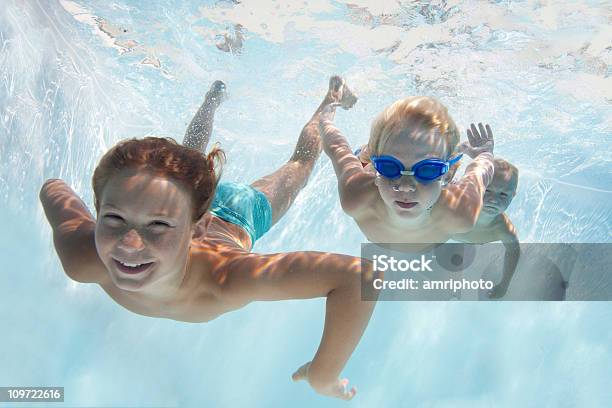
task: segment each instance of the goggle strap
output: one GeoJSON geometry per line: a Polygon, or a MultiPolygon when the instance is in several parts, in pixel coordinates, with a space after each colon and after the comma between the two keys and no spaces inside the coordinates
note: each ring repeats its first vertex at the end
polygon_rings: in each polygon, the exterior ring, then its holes
{"type": "Polygon", "coordinates": [[[455,157],[448,160],[448,165],[449,167],[453,165],[462,158],[463,154],[461,153],[455,157]]]}

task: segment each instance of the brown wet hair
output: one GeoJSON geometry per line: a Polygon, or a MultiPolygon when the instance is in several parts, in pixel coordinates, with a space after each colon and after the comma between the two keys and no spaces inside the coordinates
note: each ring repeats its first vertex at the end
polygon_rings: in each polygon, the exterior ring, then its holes
{"type": "Polygon", "coordinates": [[[99,212],[100,200],[103,189],[110,178],[126,168],[150,171],[157,175],[170,178],[183,184],[188,190],[192,197],[192,221],[195,222],[201,218],[210,207],[220,176],[222,164],[225,160],[224,152],[216,146],[206,155],[198,150],[183,146],[171,138],[153,137],[147,137],[142,139],[130,139],[119,142],[102,157],[95,170],[92,181],[94,193],[94,202],[97,213],[99,212]]]}

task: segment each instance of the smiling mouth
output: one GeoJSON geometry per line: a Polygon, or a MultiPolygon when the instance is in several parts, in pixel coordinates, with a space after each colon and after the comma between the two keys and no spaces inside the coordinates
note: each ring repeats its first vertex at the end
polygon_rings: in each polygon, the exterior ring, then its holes
{"type": "Polygon", "coordinates": [[[408,209],[412,208],[418,204],[417,202],[411,202],[395,201],[396,205],[404,209],[408,209]]]}
{"type": "Polygon", "coordinates": [[[113,261],[118,270],[124,273],[129,274],[136,274],[144,272],[150,269],[154,262],[142,263],[132,263],[122,262],[117,260],[113,258],[113,261]]]}
{"type": "Polygon", "coordinates": [[[492,211],[497,211],[498,209],[497,207],[490,205],[485,205],[484,204],[483,209],[486,209],[492,211]]]}

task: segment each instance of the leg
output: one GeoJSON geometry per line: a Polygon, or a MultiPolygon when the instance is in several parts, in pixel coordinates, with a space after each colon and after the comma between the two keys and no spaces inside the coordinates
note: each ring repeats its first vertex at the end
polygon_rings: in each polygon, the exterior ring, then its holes
{"type": "Polygon", "coordinates": [[[250,185],[264,193],[270,202],[272,209],[272,224],[276,223],[287,211],[295,199],[300,190],[304,187],[322,150],[319,131],[319,115],[323,108],[333,102],[341,102],[344,109],[348,109],[356,103],[357,99],[339,76],[331,76],[329,83],[329,89],[325,97],[311,118],[306,124],[302,130],[293,154],[287,163],[274,172],[254,182],[250,185]]]}
{"type": "Polygon", "coordinates": [[[188,127],[183,142],[184,146],[200,150],[204,153],[208,143],[212,132],[214,116],[215,111],[221,103],[226,97],[225,84],[221,81],[216,80],[212,85],[210,89],[207,93],[204,101],[193,118],[188,127]]]}

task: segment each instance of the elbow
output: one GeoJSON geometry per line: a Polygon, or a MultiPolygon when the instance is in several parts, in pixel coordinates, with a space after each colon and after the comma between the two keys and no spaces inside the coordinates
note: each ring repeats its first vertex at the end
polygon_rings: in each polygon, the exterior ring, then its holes
{"type": "Polygon", "coordinates": [[[47,179],[43,184],[39,192],[39,199],[44,205],[45,200],[48,195],[48,190],[50,186],[56,179],[47,179]]]}
{"type": "Polygon", "coordinates": [[[63,180],[56,178],[48,178],[43,184],[41,190],[42,191],[49,187],[53,184],[59,183],[63,183],[63,180]]]}
{"type": "Polygon", "coordinates": [[[59,183],[65,183],[60,179],[52,178],[46,180],[41,187],[41,188],[39,192],[39,199],[44,205],[47,200],[50,194],[50,190],[56,185],[59,183]]]}

